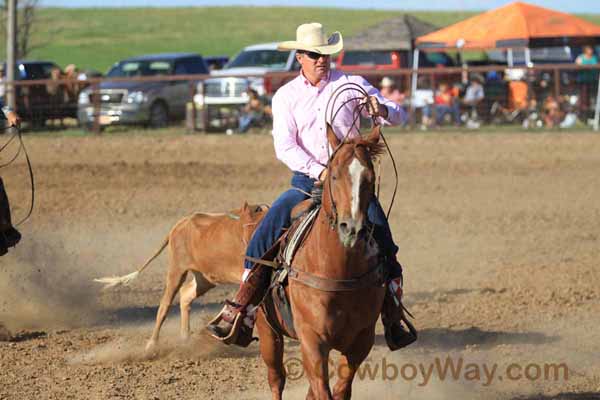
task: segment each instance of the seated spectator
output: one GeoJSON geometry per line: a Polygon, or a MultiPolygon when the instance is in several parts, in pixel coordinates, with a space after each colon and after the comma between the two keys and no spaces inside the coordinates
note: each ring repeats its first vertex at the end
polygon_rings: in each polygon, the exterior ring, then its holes
{"type": "Polygon", "coordinates": [[[421,129],[426,130],[431,124],[431,117],[432,113],[431,109],[433,102],[434,92],[427,76],[418,76],[417,87],[411,97],[410,104],[414,111],[416,116],[421,115],[421,129]]]}
{"type": "Polygon", "coordinates": [[[561,109],[560,105],[558,101],[554,96],[550,95],[544,100],[542,108],[543,115],[543,119],[546,126],[550,128],[557,126],[561,121],[563,117],[563,113],[561,109]]]}
{"type": "Polygon", "coordinates": [[[484,99],[485,95],[483,84],[484,80],[482,76],[478,74],[472,74],[470,78],[469,83],[462,101],[463,104],[469,108],[467,126],[474,128],[479,128],[477,109],[484,99]]]}
{"type": "Polygon", "coordinates": [[[484,81],[482,76],[478,74],[472,74],[463,99],[463,104],[468,106],[475,107],[483,100],[485,96],[484,89],[483,85],[484,81]]]}
{"type": "Polygon", "coordinates": [[[495,82],[500,81],[502,80],[498,71],[492,70],[493,71],[488,71],[486,74],[486,81],[491,82],[495,82]]]}
{"type": "Polygon", "coordinates": [[[536,98],[541,100],[547,97],[552,94],[553,89],[551,86],[551,82],[552,80],[550,75],[548,72],[544,72],[538,81],[534,82],[533,90],[536,98]]]}
{"type": "Polygon", "coordinates": [[[528,107],[528,87],[527,83],[521,80],[517,80],[515,81],[511,81],[508,86],[508,107],[509,111],[517,111],[526,110],[528,107]]]}
{"type": "Polygon", "coordinates": [[[508,81],[508,92],[507,105],[506,107],[496,102],[492,107],[491,113],[493,115],[499,112],[503,115],[505,122],[522,122],[526,119],[529,109],[535,109],[536,105],[535,99],[529,99],[529,88],[528,83],[524,81],[525,75],[525,71],[522,69],[506,69],[504,79],[508,81]]]}
{"type": "Polygon", "coordinates": [[[248,102],[242,110],[242,112],[239,118],[239,131],[242,133],[246,132],[252,125],[259,123],[267,117],[271,117],[271,110],[270,106],[264,104],[254,89],[249,88],[247,93],[249,98],[248,102]]]}
{"type": "Polygon", "coordinates": [[[405,95],[397,89],[395,83],[392,79],[388,77],[384,77],[381,82],[380,88],[381,86],[380,92],[382,96],[398,104],[402,104],[405,99],[405,95]]]}
{"type": "Polygon", "coordinates": [[[459,102],[457,101],[452,88],[446,83],[440,83],[434,98],[434,103],[435,119],[438,126],[442,124],[444,117],[448,114],[452,116],[453,120],[456,125],[460,125],[460,119],[459,102]]]}

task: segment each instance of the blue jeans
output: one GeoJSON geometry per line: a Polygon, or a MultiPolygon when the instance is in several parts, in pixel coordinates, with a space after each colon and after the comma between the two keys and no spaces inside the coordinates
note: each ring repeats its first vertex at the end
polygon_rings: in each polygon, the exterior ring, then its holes
{"type": "Polygon", "coordinates": [[[453,115],[452,116],[455,124],[460,124],[460,111],[458,103],[456,103],[451,106],[438,104],[435,105],[436,118],[436,122],[439,126],[442,124],[444,116],[447,114],[453,115]]]}
{"type": "Polygon", "coordinates": [[[244,114],[239,117],[239,131],[243,133],[247,131],[255,120],[255,116],[251,114],[244,114]]]}
{"type": "MultiPolygon", "coordinates": [[[[275,201],[256,229],[247,247],[246,255],[255,258],[261,258],[273,245],[281,235],[284,229],[291,225],[291,212],[293,208],[309,196],[295,189],[288,189],[275,201]]],[[[370,223],[374,224],[374,237],[385,256],[396,256],[398,248],[394,243],[388,222],[384,212],[376,198],[369,204],[367,216],[370,223]]],[[[294,172],[291,182],[292,187],[310,193],[316,181],[303,173],[294,172]]],[[[253,268],[254,263],[246,259],[243,266],[247,269],[253,268]]]]}

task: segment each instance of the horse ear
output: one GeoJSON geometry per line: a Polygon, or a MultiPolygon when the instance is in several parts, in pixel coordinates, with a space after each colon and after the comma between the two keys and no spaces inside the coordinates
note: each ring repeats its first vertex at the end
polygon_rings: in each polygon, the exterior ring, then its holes
{"type": "Polygon", "coordinates": [[[333,129],[329,123],[327,123],[327,138],[330,145],[334,150],[339,146],[341,142],[334,132],[333,129]]]}
{"type": "Polygon", "coordinates": [[[379,143],[381,135],[381,126],[379,125],[375,125],[366,140],[371,143],[375,144],[379,143]]]}

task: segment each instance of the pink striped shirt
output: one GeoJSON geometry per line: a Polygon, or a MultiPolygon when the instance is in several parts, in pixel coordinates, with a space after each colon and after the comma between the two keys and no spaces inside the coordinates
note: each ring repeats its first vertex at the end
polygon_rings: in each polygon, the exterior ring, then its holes
{"type": "MultiPolygon", "coordinates": [[[[307,174],[311,177],[317,179],[328,161],[328,157],[325,116],[327,112],[327,121],[331,122],[331,108],[335,112],[343,102],[351,98],[361,96],[358,91],[347,91],[343,93],[333,106],[326,111],[327,104],[334,91],[347,81],[361,85],[369,95],[376,96],[379,102],[388,108],[388,117],[385,122],[393,124],[405,123],[407,117],[405,111],[397,104],[381,96],[378,90],[371,85],[363,78],[359,76],[348,76],[339,71],[332,70],[327,80],[323,80],[315,87],[300,73],[299,76],[280,88],[275,94],[272,101],[273,119],[273,133],[276,156],[293,171],[297,171],[307,174]]],[[[354,118],[353,112],[358,100],[348,103],[337,115],[332,125],[337,136],[341,139],[348,133],[354,118]]],[[[348,136],[355,136],[357,132],[355,128],[348,136]]]]}

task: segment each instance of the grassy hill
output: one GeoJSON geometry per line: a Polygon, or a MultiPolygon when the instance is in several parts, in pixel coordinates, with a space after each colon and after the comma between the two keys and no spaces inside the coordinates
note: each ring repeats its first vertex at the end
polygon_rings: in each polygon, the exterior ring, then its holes
{"type": "MultiPolygon", "coordinates": [[[[198,52],[204,55],[233,55],[247,44],[293,39],[297,24],[309,21],[320,21],[330,30],[340,30],[345,36],[349,36],[381,21],[399,15],[403,12],[309,8],[210,7],[191,8],[125,8],[103,9],[69,9],[47,8],[38,10],[38,19],[34,28],[33,42],[37,47],[28,58],[53,60],[62,66],[73,63],[82,68],[92,68],[105,72],[110,65],[122,58],[146,53],[188,51],[198,52]]],[[[440,26],[444,26],[466,18],[475,13],[451,12],[410,12],[416,16],[440,26]]],[[[600,15],[582,16],[593,22],[600,23],[600,15]]],[[[0,53],[4,54],[3,38],[0,53]]]]}

